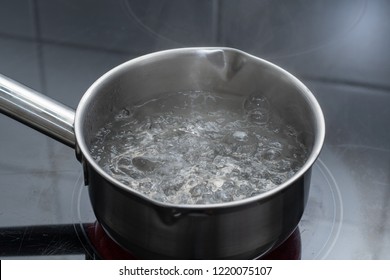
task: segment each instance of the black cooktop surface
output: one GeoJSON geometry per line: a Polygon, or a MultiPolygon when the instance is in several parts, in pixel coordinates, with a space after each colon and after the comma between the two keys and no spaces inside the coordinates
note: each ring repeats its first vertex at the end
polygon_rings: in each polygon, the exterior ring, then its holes
{"type": "MultiPolygon", "coordinates": [[[[326,124],[326,140],[322,153],[313,167],[312,182],[308,205],[298,228],[286,245],[269,258],[335,259],[390,259],[390,77],[390,2],[385,0],[325,1],[185,0],[154,1],[118,0],[48,1],[34,0],[26,1],[0,0],[0,72],[74,108],[89,85],[109,69],[132,58],[158,50],[194,46],[224,46],[237,48],[270,61],[286,69],[304,82],[317,98],[324,112],[326,124]]],[[[87,187],[83,186],[81,168],[73,150],[0,114],[0,253],[0,258],[58,258],[63,259],[120,258],[128,255],[108,256],[96,247],[96,231],[100,232],[88,200],[87,187]]]]}

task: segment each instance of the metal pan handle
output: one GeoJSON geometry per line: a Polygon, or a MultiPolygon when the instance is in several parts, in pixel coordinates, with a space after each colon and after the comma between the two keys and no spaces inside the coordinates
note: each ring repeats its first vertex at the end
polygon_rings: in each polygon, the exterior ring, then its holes
{"type": "Polygon", "coordinates": [[[72,109],[52,99],[2,75],[0,75],[0,112],[5,114],[49,136],[54,139],[59,141],[73,148],[76,146],[76,142],[74,132],[74,124],[75,110],[72,109]]]}

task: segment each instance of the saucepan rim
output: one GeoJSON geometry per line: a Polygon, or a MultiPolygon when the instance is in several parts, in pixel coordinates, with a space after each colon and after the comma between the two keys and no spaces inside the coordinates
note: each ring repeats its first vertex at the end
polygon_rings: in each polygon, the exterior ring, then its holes
{"type": "Polygon", "coordinates": [[[80,101],[76,110],[74,127],[77,146],[81,152],[84,160],[100,175],[115,186],[127,192],[135,195],[155,205],[163,207],[186,209],[196,209],[200,210],[243,206],[258,201],[267,200],[283,191],[304,175],[312,166],[320,154],[325,138],[325,120],[319,103],[309,89],[299,80],[287,71],[272,63],[237,49],[224,47],[195,47],[191,48],[183,48],[166,50],[144,55],[125,62],[119,65],[106,73],[93,83],[83,96],[80,101]],[[257,60],[280,73],[297,87],[313,111],[315,120],[314,143],[313,148],[308,158],[302,167],[289,179],[273,189],[263,193],[251,197],[229,202],[210,204],[176,204],[158,201],[151,198],[143,194],[120,182],[105,172],[101,166],[95,161],[91,155],[83,134],[83,126],[89,105],[93,100],[94,96],[103,83],[106,83],[111,77],[132,65],[140,63],[158,56],[175,53],[217,51],[215,50],[234,52],[247,57],[253,60],[257,60]]]}

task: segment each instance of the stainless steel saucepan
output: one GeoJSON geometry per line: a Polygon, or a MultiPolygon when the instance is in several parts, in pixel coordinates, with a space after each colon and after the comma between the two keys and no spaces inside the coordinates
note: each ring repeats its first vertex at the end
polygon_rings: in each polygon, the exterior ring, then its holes
{"type": "Polygon", "coordinates": [[[75,149],[77,157],[83,167],[85,180],[95,215],[107,233],[118,243],[138,256],[144,258],[197,259],[227,259],[254,258],[263,254],[282,243],[296,228],[304,211],[309,192],[311,168],[319,154],[323,144],[325,133],[323,114],[314,96],[297,78],[271,63],[238,50],[229,48],[211,48],[205,47],[168,50],[150,54],[131,60],[116,67],[94,82],[82,98],[76,111],[7,78],[0,75],[0,111],[22,122],[75,149]],[[308,159],[299,171],[290,179],[271,191],[238,201],[207,205],[176,205],[155,201],[121,183],[110,176],[91,157],[89,149],[96,131],[113,118],[113,114],[124,107],[158,94],[190,91],[226,92],[245,96],[257,92],[266,96],[273,108],[290,124],[300,131],[300,136],[310,152],[308,159]]]}

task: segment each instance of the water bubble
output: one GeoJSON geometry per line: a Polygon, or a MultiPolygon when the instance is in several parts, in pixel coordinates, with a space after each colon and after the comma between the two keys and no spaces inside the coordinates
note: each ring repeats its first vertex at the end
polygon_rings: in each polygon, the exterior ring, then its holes
{"type": "Polygon", "coordinates": [[[135,157],[132,159],[132,163],[138,170],[146,172],[150,172],[154,170],[156,168],[157,164],[157,163],[147,159],[143,157],[135,157]]]}
{"type": "Polygon", "coordinates": [[[191,198],[190,194],[183,192],[181,192],[177,197],[176,201],[174,201],[178,204],[189,204],[190,201],[192,201],[192,196],[191,198]]]}
{"type": "Polygon", "coordinates": [[[176,194],[182,187],[184,183],[184,180],[180,177],[176,177],[178,178],[173,178],[170,180],[165,181],[161,182],[160,188],[164,193],[167,196],[172,196],[176,194]]]}
{"type": "Polygon", "coordinates": [[[115,116],[115,120],[121,120],[129,117],[130,115],[131,114],[129,109],[125,108],[121,110],[120,109],[119,114],[118,112],[115,116]]]}
{"type": "Polygon", "coordinates": [[[215,197],[217,201],[228,202],[233,200],[233,196],[229,193],[223,190],[217,190],[215,193],[215,197]]]}
{"type": "Polygon", "coordinates": [[[203,183],[203,184],[196,185],[196,186],[190,189],[190,194],[194,197],[198,197],[204,195],[202,194],[207,194],[211,193],[211,189],[210,186],[207,185],[203,183]]]}
{"type": "Polygon", "coordinates": [[[233,137],[237,140],[242,142],[245,141],[249,140],[248,139],[248,136],[246,132],[242,131],[236,131],[233,133],[233,137]]]}
{"type": "Polygon", "coordinates": [[[293,137],[297,137],[297,133],[294,127],[290,125],[286,125],[284,129],[284,133],[288,136],[293,137]]]}
{"type": "Polygon", "coordinates": [[[239,158],[244,158],[250,156],[252,156],[256,151],[257,146],[254,144],[252,145],[246,145],[238,146],[234,155],[235,156],[239,158]]]}
{"type": "Polygon", "coordinates": [[[255,110],[262,108],[268,109],[269,108],[269,104],[268,99],[264,96],[253,94],[252,93],[244,102],[244,109],[248,111],[255,110]]]}
{"type": "Polygon", "coordinates": [[[219,201],[213,193],[205,193],[207,194],[203,194],[202,197],[200,201],[203,202],[200,204],[208,204],[215,203],[219,201]]]}
{"type": "Polygon", "coordinates": [[[141,192],[142,193],[147,194],[151,193],[154,189],[153,188],[153,184],[151,182],[145,181],[147,182],[140,182],[138,185],[138,187],[141,192]]]}
{"type": "Polygon", "coordinates": [[[238,188],[237,187],[236,194],[240,197],[250,197],[251,194],[254,190],[250,184],[246,183],[241,183],[238,188]]]}
{"type": "Polygon", "coordinates": [[[249,119],[252,123],[260,125],[267,124],[269,121],[269,112],[268,110],[263,108],[259,108],[259,109],[249,111],[248,114],[249,119]]]}
{"type": "Polygon", "coordinates": [[[255,95],[251,95],[245,100],[244,104],[244,108],[248,115],[248,117],[249,121],[255,124],[260,125],[267,124],[269,121],[269,104],[268,99],[264,96],[253,94],[255,95]]]}
{"type": "Polygon", "coordinates": [[[275,161],[281,158],[281,151],[277,149],[273,148],[269,148],[261,154],[261,157],[264,159],[272,161],[275,161]]]}
{"type": "Polygon", "coordinates": [[[228,181],[224,182],[221,188],[226,191],[233,192],[235,189],[235,184],[231,181],[228,181]]]}
{"type": "Polygon", "coordinates": [[[157,201],[163,202],[167,202],[168,198],[162,193],[158,192],[151,194],[151,198],[157,201]]]}

